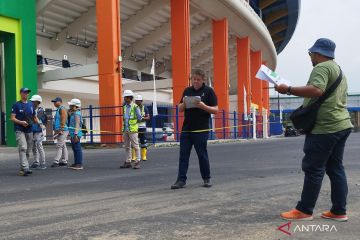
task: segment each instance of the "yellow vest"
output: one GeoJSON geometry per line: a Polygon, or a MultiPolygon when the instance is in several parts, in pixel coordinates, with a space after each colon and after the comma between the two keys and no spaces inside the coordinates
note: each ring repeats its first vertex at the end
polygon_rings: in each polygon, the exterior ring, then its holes
{"type": "MultiPolygon", "coordinates": [[[[136,109],[139,107],[134,103],[132,103],[131,106],[130,110],[129,127],[130,132],[134,133],[138,132],[138,121],[136,113],[136,109]]],[[[123,126],[122,130],[124,133],[125,129],[125,121],[126,105],[124,105],[123,108],[123,126]]]]}
{"type": "MultiPolygon", "coordinates": [[[[141,115],[144,119],[145,115],[145,107],[143,104],[140,110],[141,110],[141,115]]],[[[146,128],[146,121],[142,121],[139,123],[139,127],[142,128],[146,128]]]]}

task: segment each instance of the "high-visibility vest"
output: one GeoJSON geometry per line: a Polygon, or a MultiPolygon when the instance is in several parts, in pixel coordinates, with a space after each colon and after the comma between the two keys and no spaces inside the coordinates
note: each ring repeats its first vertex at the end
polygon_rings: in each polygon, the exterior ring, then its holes
{"type": "MultiPolygon", "coordinates": [[[[60,113],[62,109],[64,109],[63,105],[62,107],[61,105],[56,111],[54,119],[54,123],[53,128],[55,130],[60,130],[61,122],[61,118],[60,113]]],[[[66,131],[68,131],[68,124],[66,120],[65,122],[65,126],[63,130],[66,131]]],[[[66,115],[66,119],[67,121],[67,117],[66,115]]]]}
{"type": "MultiPolygon", "coordinates": [[[[141,115],[144,119],[145,115],[145,107],[143,104],[140,110],[141,110],[141,115]]],[[[146,121],[145,120],[141,122],[139,124],[140,129],[141,128],[146,128],[146,121]]]]}
{"type": "MultiPolygon", "coordinates": [[[[74,137],[75,135],[76,121],[76,117],[77,115],[80,119],[79,128],[82,128],[83,121],[82,117],[81,112],[80,110],[77,110],[70,115],[69,124],[69,133],[71,137],[74,137]]],[[[83,132],[82,129],[77,129],[77,135],[78,137],[82,137],[83,136],[83,132]]]]}
{"type": "MultiPolygon", "coordinates": [[[[138,121],[136,113],[136,111],[138,107],[135,103],[132,103],[131,106],[130,110],[129,123],[129,131],[133,133],[134,133],[138,132],[139,124],[138,126],[138,121]]],[[[123,108],[123,126],[122,130],[124,133],[125,129],[125,124],[126,118],[125,120],[126,109],[126,105],[124,105],[123,108]]]]}

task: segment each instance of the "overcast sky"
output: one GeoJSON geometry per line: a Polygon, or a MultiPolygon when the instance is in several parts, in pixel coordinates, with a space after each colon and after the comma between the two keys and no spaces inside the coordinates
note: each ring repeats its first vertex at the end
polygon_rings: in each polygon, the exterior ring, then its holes
{"type": "Polygon", "coordinates": [[[308,50],[318,38],[324,37],[332,39],[337,44],[335,55],[336,61],[342,68],[348,80],[349,89],[349,93],[360,93],[360,19],[359,15],[360,7],[360,0],[301,0],[300,16],[296,30],[290,42],[282,53],[278,56],[278,63],[276,71],[282,76],[290,81],[292,85],[305,85],[312,69],[311,61],[308,55],[308,50]]]}

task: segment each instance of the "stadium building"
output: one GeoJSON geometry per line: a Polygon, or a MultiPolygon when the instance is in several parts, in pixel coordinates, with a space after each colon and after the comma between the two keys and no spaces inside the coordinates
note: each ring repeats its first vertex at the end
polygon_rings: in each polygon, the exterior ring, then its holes
{"type": "MultiPolygon", "coordinates": [[[[19,91],[21,87],[26,86],[43,97],[45,107],[52,108],[50,100],[57,96],[63,97],[65,103],[73,97],[82,99],[83,106],[113,107],[106,110],[108,114],[119,115],[122,102],[122,93],[124,89],[130,89],[144,96],[146,103],[151,104],[153,100],[153,76],[150,71],[155,58],[156,93],[158,105],[178,105],[184,88],[188,86],[192,70],[201,69],[206,72],[208,84],[213,86],[218,96],[219,108],[225,112],[236,111],[240,114],[249,114],[252,110],[265,117],[270,109],[268,85],[254,76],[262,63],[272,69],[276,69],[277,57],[290,41],[298,21],[301,0],[35,0],[0,0],[0,74],[1,124],[0,135],[2,144],[14,145],[13,124],[9,121],[12,104],[19,99],[19,91]]],[[[121,128],[120,118],[101,118],[98,127],[105,131],[119,132],[121,128]]],[[[117,141],[119,136],[106,136],[107,141],[117,141]]]]}

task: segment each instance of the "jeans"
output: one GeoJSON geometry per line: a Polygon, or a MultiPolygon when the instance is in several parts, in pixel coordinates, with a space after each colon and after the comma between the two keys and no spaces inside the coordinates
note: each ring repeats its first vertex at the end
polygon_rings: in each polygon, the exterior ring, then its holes
{"type": "Polygon", "coordinates": [[[348,190],[347,180],[343,163],[343,155],[346,141],[351,132],[351,129],[347,129],[342,131],[330,134],[308,134],[305,139],[304,150],[305,155],[302,161],[302,169],[305,174],[303,189],[301,199],[295,208],[307,214],[312,214],[321,188],[323,178],[325,173],[329,176],[331,184],[331,197],[332,205],[331,212],[340,215],[346,214],[346,202],[348,190]]]}
{"type": "Polygon", "coordinates": [[[29,169],[29,164],[28,159],[29,161],[30,152],[32,148],[33,140],[33,132],[27,133],[20,131],[16,131],[16,139],[18,147],[20,164],[20,168],[21,170],[25,170],[29,169]]]}
{"type": "Polygon", "coordinates": [[[33,147],[34,163],[40,165],[44,166],[46,165],[45,158],[45,154],[42,142],[44,140],[44,136],[42,132],[36,132],[34,133],[33,134],[33,147]]]}
{"type": "Polygon", "coordinates": [[[80,141],[80,137],[79,140],[76,144],[73,140],[73,138],[71,138],[71,142],[74,158],[74,164],[78,165],[82,165],[83,163],[83,155],[80,141]]]}
{"type": "Polygon", "coordinates": [[[210,173],[210,166],[207,149],[207,142],[209,135],[207,131],[202,133],[182,133],[180,137],[180,152],[179,163],[178,180],[181,181],[186,182],[187,178],[187,173],[189,165],[189,159],[193,145],[198,156],[200,168],[201,175],[204,180],[211,178],[210,173]]]}

